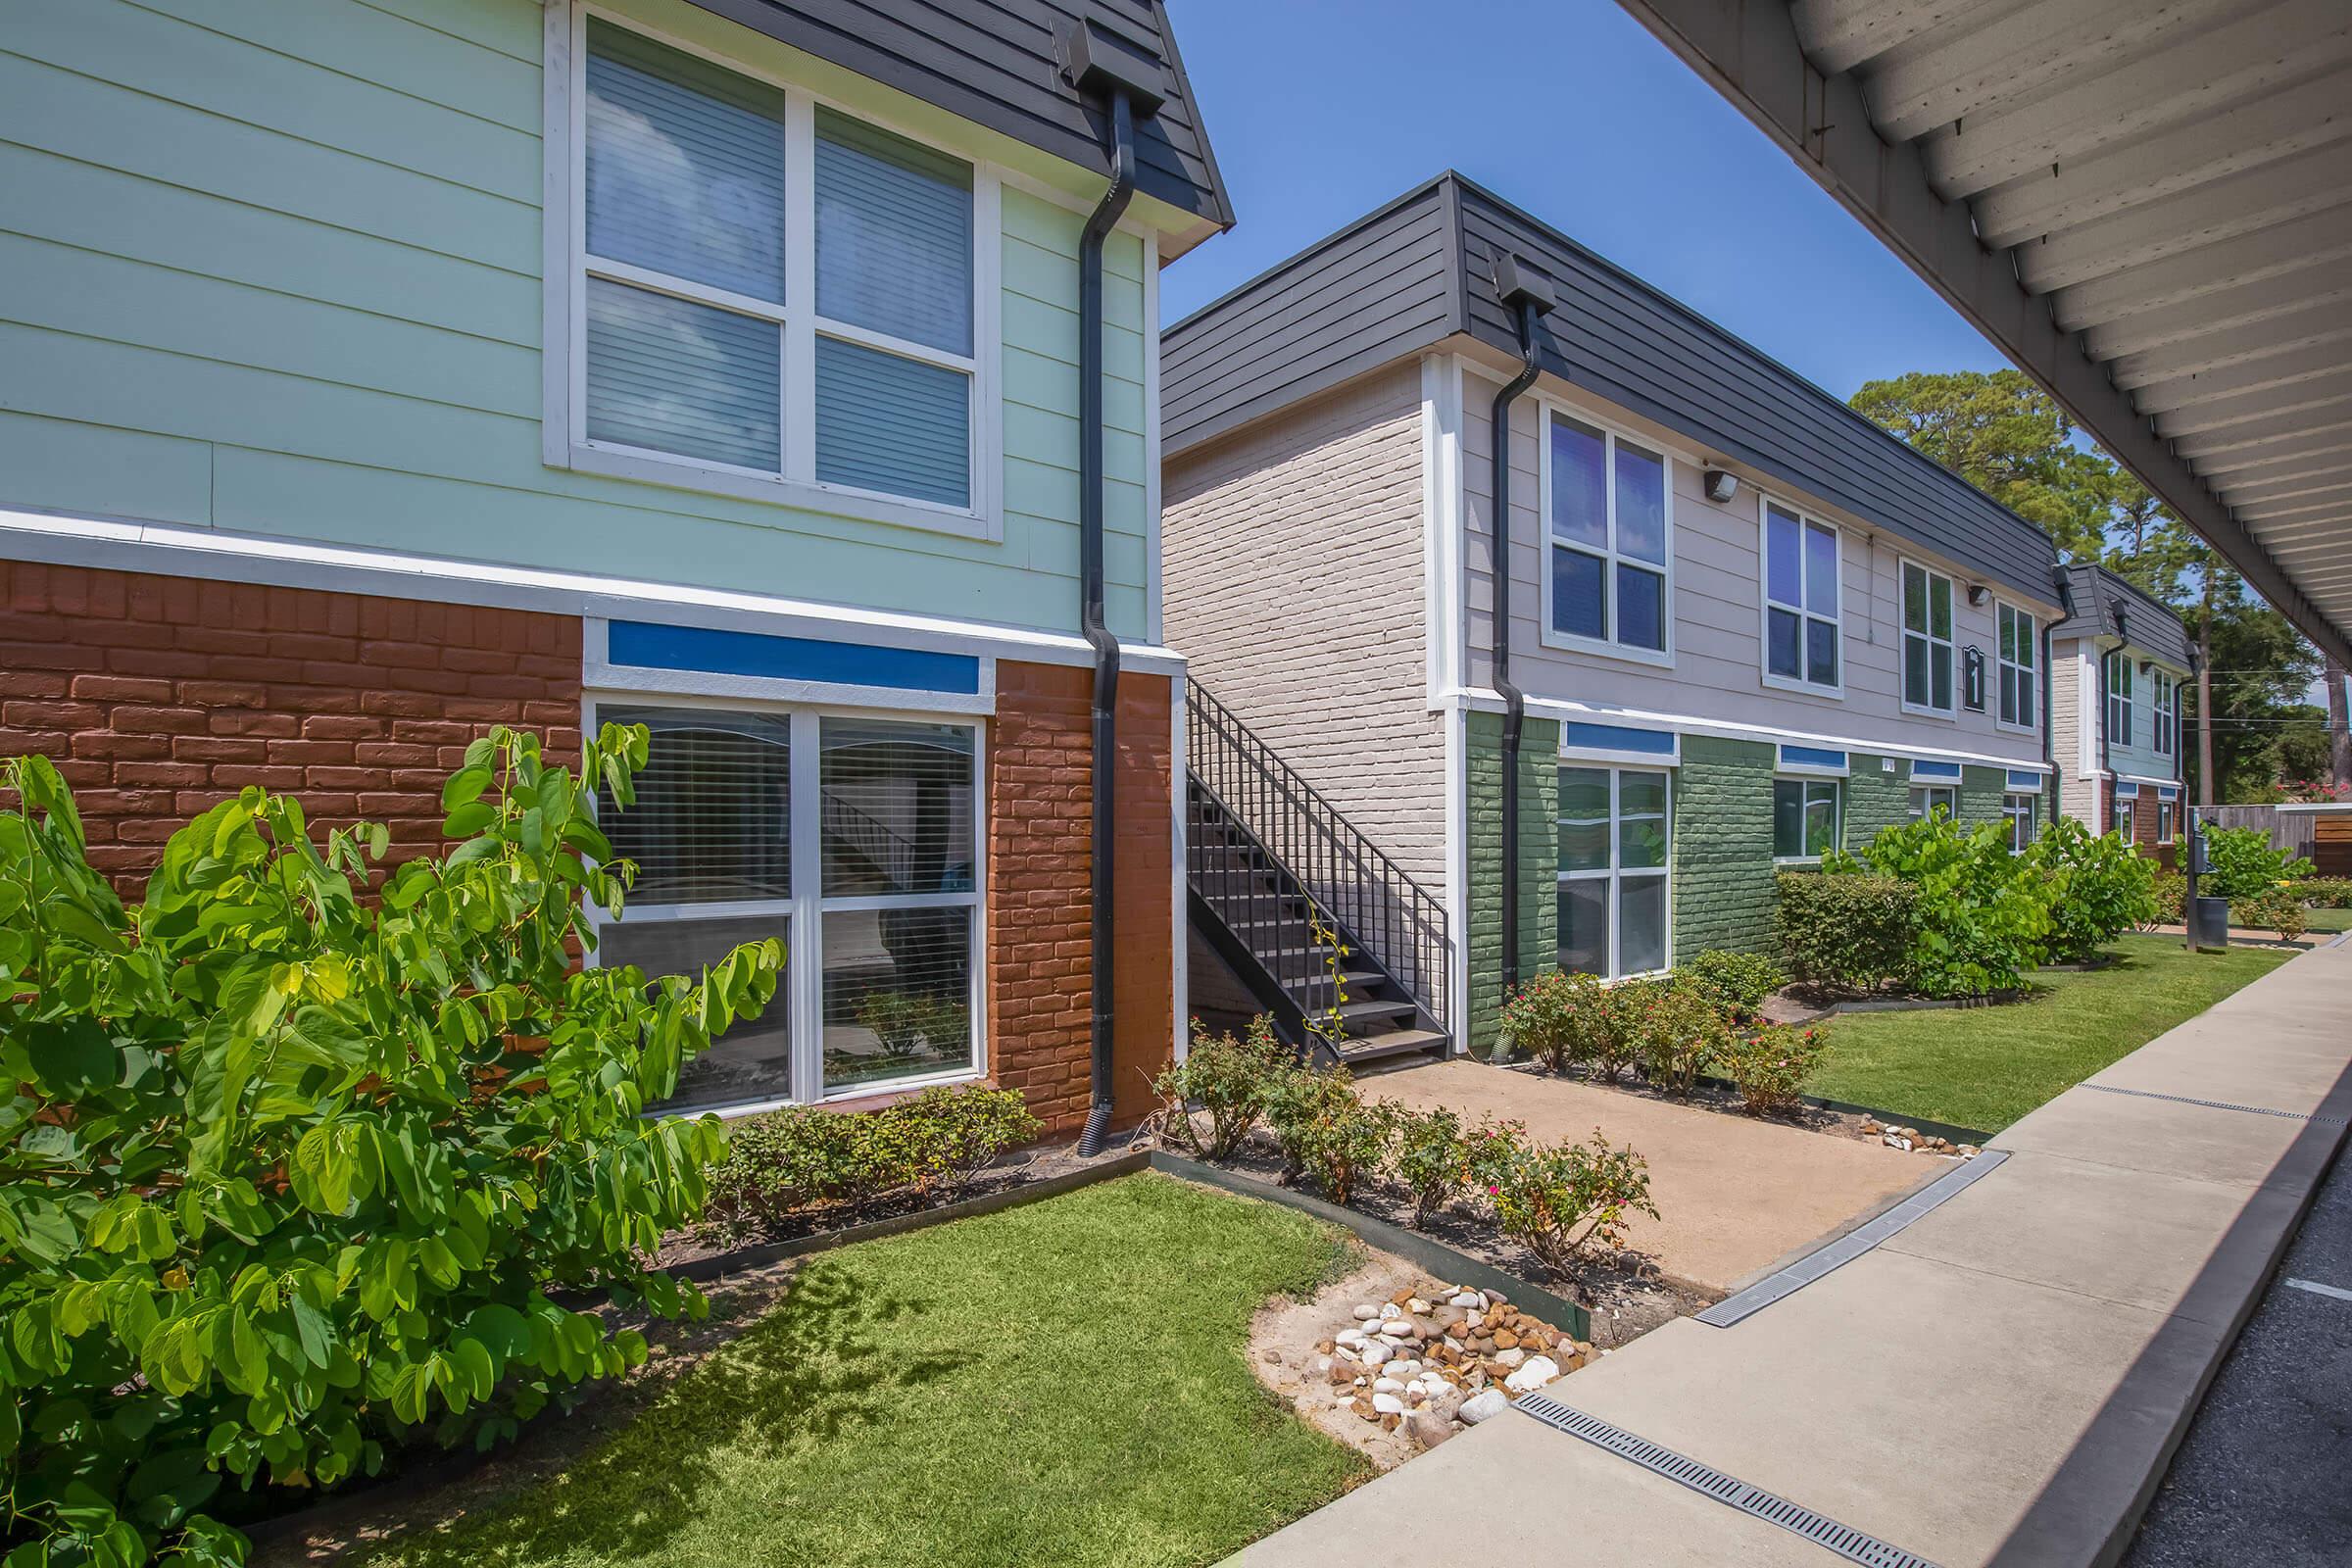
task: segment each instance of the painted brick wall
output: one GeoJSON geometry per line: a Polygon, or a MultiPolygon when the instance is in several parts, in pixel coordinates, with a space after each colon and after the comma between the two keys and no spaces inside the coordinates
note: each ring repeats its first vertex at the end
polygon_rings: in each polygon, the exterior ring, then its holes
{"type": "Polygon", "coordinates": [[[2006,769],[1970,764],[1964,767],[1958,802],[1960,820],[1969,824],[2004,820],[2004,800],[2006,792],[2006,769]]]}
{"type": "Polygon", "coordinates": [[[1674,957],[1680,961],[1711,949],[1768,952],[1774,948],[1772,919],[1777,901],[1774,881],[1772,789],[1775,750],[1771,745],[1687,735],[1682,740],[1682,765],[1675,775],[1672,908],[1674,957]]]}
{"type": "MultiPolygon", "coordinates": [[[[1469,715],[1467,757],[1469,865],[1467,1044],[1473,1053],[1484,1057],[1494,1050],[1502,996],[1501,895],[1501,715],[1475,711],[1469,715]]],[[[1558,776],[1557,768],[1558,725],[1554,720],[1526,720],[1520,756],[1519,937],[1521,979],[1557,965],[1556,898],[1558,776]]]]}
{"type": "Polygon", "coordinates": [[[471,739],[500,723],[540,731],[554,756],[577,756],[582,649],[578,618],[347,594],[0,561],[0,755],[46,754],[74,788],[96,864],[134,896],[172,832],[194,815],[252,784],[298,796],[320,829],[363,819],[387,823],[398,853],[439,845],[440,786],[471,739]]]}
{"type": "MultiPolygon", "coordinates": [[[[1022,1090],[1052,1139],[1079,1132],[1089,1105],[1091,1008],[1091,671],[1001,661],[989,761],[989,1025],[991,1072],[998,1083],[1022,1090]]],[[[1152,1106],[1150,1081],[1170,1056],[1174,1022],[1171,681],[1129,674],[1120,684],[1114,907],[1118,951],[1113,963],[1115,1108],[1119,1126],[1139,1120],[1152,1106]]]]}
{"type": "Polygon", "coordinates": [[[1893,772],[1886,769],[1881,755],[1849,753],[1841,847],[1857,853],[1867,847],[1884,828],[1909,821],[1909,784],[1907,763],[1897,758],[1893,772]]]}

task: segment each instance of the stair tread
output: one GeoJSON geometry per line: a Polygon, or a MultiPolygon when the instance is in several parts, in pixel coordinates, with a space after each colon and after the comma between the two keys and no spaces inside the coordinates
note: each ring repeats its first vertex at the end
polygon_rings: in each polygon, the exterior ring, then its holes
{"type": "Polygon", "coordinates": [[[1336,1009],[1342,1019],[1350,1022],[1363,1018],[1384,1017],[1410,1014],[1416,1010],[1416,1004],[1408,999],[1361,999],[1341,1004],[1336,1009]]]}
{"type": "Polygon", "coordinates": [[[1360,1060],[1417,1051],[1426,1051],[1448,1044],[1448,1037],[1441,1031],[1421,1029],[1403,1029],[1351,1039],[1337,1050],[1342,1061],[1360,1060]]]}

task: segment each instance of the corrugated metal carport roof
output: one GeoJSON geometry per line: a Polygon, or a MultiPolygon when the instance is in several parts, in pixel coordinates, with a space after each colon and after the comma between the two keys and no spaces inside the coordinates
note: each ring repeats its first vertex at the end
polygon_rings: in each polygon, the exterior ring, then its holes
{"type": "Polygon", "coordinates": [[[1738,105],[2009,355],[2326,650],[2352,663],[2352,0],[1620,0],[1738,105]]]}

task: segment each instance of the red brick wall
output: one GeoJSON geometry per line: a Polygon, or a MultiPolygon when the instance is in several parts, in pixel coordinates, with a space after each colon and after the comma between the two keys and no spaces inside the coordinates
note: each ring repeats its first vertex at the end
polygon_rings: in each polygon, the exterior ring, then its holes
{"type": "MultiPolygon", "coordinates": [[[[1091,948],[1091,670],[1000,661],[989,764],[989,1029],[992,1077],[1023,1091],[1053,1138],[1076,1134],[1090,1102],[1091,948]]],[[[1173,1023],[1171,681],[1129,674],[1121,678],[1116,784],[1114,1106],[1118,1125],[1132,1124],[1151,1108],[1150,1079],[1169,1059],[1173,1023]]]]}
{"type": "Polygon", "coordinates": [[[254,783],[297,796],[320,828],[362,819],[387,822],[396,846],[438,845],[441,784],[470,740],[497,722],[540,731],[554,755],[577,755],[582,623],[573,616],[0,561],[0,755],[46,754],[75,790],[96,863],[134,895],[171,833],[203,809],[254,783]]]}

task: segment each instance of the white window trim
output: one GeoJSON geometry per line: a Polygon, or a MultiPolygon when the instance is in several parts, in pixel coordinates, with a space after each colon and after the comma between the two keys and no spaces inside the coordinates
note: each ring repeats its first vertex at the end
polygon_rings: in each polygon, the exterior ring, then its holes
{"type": "Polygon", "coordinates": [[[1960,819],[1960,794],[1958,782],[1949,781],[1923,781],[1913,780],[1907,785],[1907,809],[1912,820],[1925,820],[1928,814],[1909,805],[1912,798],[1924,793],[1930,797],[1926,811],[1932,811],[1938,803],[1947,807],[1947,818],[1955,822],[1960,819]],[[1940,801],[1936,800],[1938,796],[1946,798],[1940,801]]]}
{"type": "Polygon", "coordinates": [[[1843,528],[1832,520],[1813,514],[1794,503],[1759,489],[1757,505],[1757,564],[1760,683],[1767,688],[1836,701],[1844,700],[1847,661],[1843,638],[1844,612],[1849,595],[1844,576],[1843,528]],[[1836,569],[1838,614],[1827,617],[1804,607],[1776,601],[1771,597],[1769,554],[1770,508],[1776,505],[1797,518],[1799,526],[1799,585],[1802,592],[1804,530],[1813,525],[1831,531],[1837,556],[1836,569]],[[1808,645],[1804,639],[1806,620],[1830,620],[1836,628],[1838,681],[1829,685],[1779,675],[1770,670],[1770,612],[1777,608],[1799,616],[1800,660],[1809,664],[1808,645]]]}
{"type": "Polygon", "coordinates": [[[2032,694],[2034,722],[2019,725],[2001,718],[1999,693],[1993,697],[1993,715],[1997,729],[2027,735],[2037,733],[2043,706],[2039,683],[2041,652],[2039,641],[2041,627],[2037,617],[2028,610],[1996,597],[1994,601],[1994,627],[1993,644],[1996,686],[2003,684],[2006,670],[2017,669],[2030,676],[2025,688],[2032,694]],[[1999,620],[2003,610],[2032,629],[2031,639],[2023,646],[2031,647],[2035,662],[2030,666],[2019,664],[2000,656],[1999,620]]]}
{"type": "MultiPolygon", "coordinates": [[[[1608,974],[1599,977],[1608,985],[1668,974],[1674,966],[1673,893],[1677,834],[1674,829],[1675,768],[1654,760],[1644,765],[1606,764],[1563,758],[1558,765],[1603,771],[1609,776],[1608,867],[1555,872],[1555,885],[1573,881],[1603,881],[1610,884],[1608,896],[1608,974]],[[1617,863],[1621,851],[1621,774],[1626,771],[1655,772],[1665,780],[1661,815],[1666,834],[1666,859],[1660,867],[1624,868],[1617,863]],[[1628,875],[1660,880],[1665,888],[1663,963],[1659,968],[1621,974],[1621,882],[1628,875]]],[[[1555,811],[1555,837],[1560,814],[1555,811]]]]}
{"type": "Polygon", "coordinates": [[[2126,650],[2118,647],[2103,654],[2102,688],[2103,698],[2102,730],[2110,745],[2134,747],[2136,680],[2132,659],[2126,650]],[[2121,732],[2117,734],[2119,715],[2121,732]]]}
{"type": "MultiPolygon", "coordinates": [[[[1959,610],[1962,601],[1956,578],[1923,561],[1897,555],[1895,612],[1898,655],[1895,675],[1901,712],[1957,723],[1959,719],[1961,675],[1958,651],[1959,610]],[[1913,704],[1908,697],[1907,674],[1907,650],[1910,639],[1920,637],[1934,650],[1941,648],[1949,660],[1952,706],[1945,708],[1913,704]],[[1929,632],[1913,632],[1907,625],[1903,601],[1905,571],[1917,568],[1930,580],[1929,632]],[[1938,577],[1946,583],[1951,603],[1951,632],[1939,640],[1933,634],[1932,584],[1938,577]]],[[[1929,696],[1933,696],[1932,666],[1929,696]]]]}
{"type": "MultiPolygon", "coordinates": [[[[769,1006],[785,1008],[790,1040],[790,1083],[785,1094],[696,1107],[691,1113],[737,1117],[793,1105],[860,1100],[937,1085],[980,1081],[990,1073],[990,1034],[987,1014],[989,932],[989,886],[988,726],[979,718],[916,710],[895,714],[844,704],[777,704],[743,697],[588,690],[581,699],[583,736],[595,735],[602,708],[654,706],[782,714],[790,719],[792,895],[789,899],[680,905],[625,905],[625,919],[709,919],[778,912],[786,919],[787,981],[769,1006]],[[909,722],[966,724],[974,731],[974,870],[972,890],[952,894],[834,896],[823,895],[819,725],[826,717],[900,717],[909,722]],[[973,1035],[971,1060],[935,1072],[825,1089],[823,1081],[822,914],[829,911],[879,909],[890,907],[970,907],[969,1004],[973,1035]]],[[[591,921],[600,938],[612,916],[591,908],[591,921]]],[[[600,954],[590,954],[585,962],[600,963],[600,954]]]]}
{"type": "MultiPolygon", "coordinates": [[[[1540,421],[1537,432],[1539,478],[1537,498],[1539,549],[1536,565],[1540,588],[1540,642],[1549,648],[1667,668],[1676,663],[1675,470],[1680,458],[1665,445],[1635,432],[1626,431],[1579,408],[1544,397],[1534,399],[1540,421]],[[1550,424],[1556,415],[1602,431],[1604,438],[1605,506],[1608,514],[1609,546],[1598,554],[1606,564],[1607,627],[1614,633],[1620,597],[1616,589],[1615,568],[1620,561],[1636,568],[1663,576],[1661,607],[1663,649],[1653,650],[1624,646],[1609,638],[1593,638],[1560,632],[1554,628],[1551,502],[1552,481],[1550,424]],[[1663,468],[1664,562],[1656,564],[1620,556],[1617,550],[1615,447],[1621,438],[1659,455],[1663,468]]],[[[1559,545],[1595,555],[1592,545],[1560,540],[1559,545]]],[[[1491,432],[1490,438],[1508,441],[1508,431],[1491,432]]]]}
{"type": "Polygon", "coordinates": [[[959,148],[601,7],[567,0],[548,6],[544,39],[544,257],[543,462],[552,467],[680,488],[995,543],[1003,540],[1002,259],[1002,169],[959,148]],[[820,105],[969,164],[973,177],[973,354],[962,357],[827,319],[821,333],[969,373],[969,504],[959,507],[823,482],[814,478],[814,251],[810,239],[797,239],[787,252],[786,304],[781,306],[589,256],[585,232],[587,20],[592,16],[782,91],[786,100],[788,234],[814,236],[814,110],[820,105]],[[781,468],[771,472],[586,438],[586,279],[603,277],[777,322],[782,332],[781,468]]]}
{"type": "Polygon", "coordinates": [[[2178,702],[2179,682],[2167,672],[2153,669],[2150,673],[2152,729],[2151,748],[2154,755],[2170,758],[2178,752],[2178,702]]]}
{"type": "MultiPolygon", "coordinates": [[[[1801,765],[1783,764],[1777,767],[1772,776],[1775,786],[1780,782],[1793,782],[1809,787],[1815,784],[1827,783],[1833,786],[1834,818],[1831,849],[1842,851],[1849,772],[1808,768],[1801,765]]],[[[1826,853],[1814,854],[1781,855],[1776,849],[1771,860],[1775,867],[1798,868],[1820,864],[1826,853]]]]}
{"type": "Polygon", "coordinates": [[[2023,847],[2016,842],[2015,822],[2021,814],[2012,803],[2023,802],[2025,809],[2022,814],[2030,829],[2026,842],[2029,846],[2038,837],[2040,829],[2040,796],[2034,793],[2007,789],[2004,793],[2002,810],[2004,818],[2010,825],[2011,853],[2023,853],[2023,847]]]}

